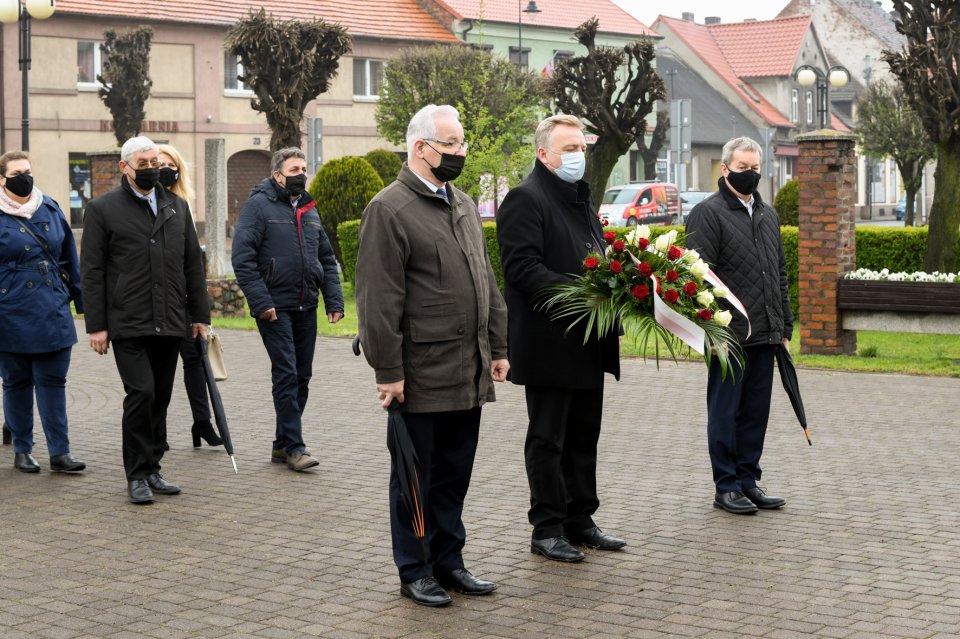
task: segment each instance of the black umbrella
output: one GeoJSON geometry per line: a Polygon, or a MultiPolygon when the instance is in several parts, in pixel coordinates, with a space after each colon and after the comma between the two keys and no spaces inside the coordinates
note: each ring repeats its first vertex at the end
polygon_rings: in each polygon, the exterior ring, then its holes
{"type": "Polygon", "coordinates": [[[394,398],[388,409],[387,447],[390,452],[394,471],[399,482],[402,501],[411,519],[411,525],[415,536],[420,540],[425,560],[427,559],[423,504],[423,496],[421,484],[421,466],[401,412],[401,404],[394,398]]]}
{"type": "Polygon", "coordinates": [[[808,428],[806,416],[800,393],[798,379],[793,361],[786,346],[781,343],[777,349],[776,356],[780,375],[783,386],[788,396],[803,430],[809,445],[813,446],[808,428]]]}
{"type": "Polygon", "coordinates": [[[234,449],[229,430],[222,400],[208,356],[208,345],[206,340],[198,336],[195,341],[196,347],[201,357],[217,428],[225,449],[231,459],[235,473],[239,473],[234,456],[234,449]]]}

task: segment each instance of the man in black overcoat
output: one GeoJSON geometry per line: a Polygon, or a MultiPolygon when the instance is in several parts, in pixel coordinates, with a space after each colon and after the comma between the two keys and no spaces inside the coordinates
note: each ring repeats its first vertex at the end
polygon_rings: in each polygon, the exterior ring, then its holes
{"type": "Polygon", "coordinates": [[[539,309],[537,294],[552,285],[568,281],[583,270],[582,262],[590,251],[603,251],[602,227],[594,211],[588,184],[583,179],[586,146],[582,124],[575,116],[556,115],[541,122],[536,133],[537,159],[531,175],[508,193],[498,213],[497,227],[508,312],[508,335],[511,381],[524,386],[529,419],[525,450],[525,462],[531,493],[530,521],[533,526],[531,551],[556,561],[579,562],[585,557],[573,544],[612,551],[624,547],[625,541],[602,532],[591,518],[599,506],[596,483],[597,447],[601,425],[604,373],[611,373],[619,380],[619,337],[611,333],[601,340],[593,336],[585,345],[582,327],[567,332],[568,322],[551,320],[547,313],[539,309]]]}

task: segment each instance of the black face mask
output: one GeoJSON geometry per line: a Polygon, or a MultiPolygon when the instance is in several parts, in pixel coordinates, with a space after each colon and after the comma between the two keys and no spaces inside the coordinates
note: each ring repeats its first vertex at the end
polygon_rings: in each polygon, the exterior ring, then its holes
{"type": "Polygon", "coordinates": [[[159,178],[159,183],[166,188],[169,188],[176,184],[179,178],[179,171],[169,167],[164,167],[160,169],[159,178]]]}
{"type": "Polygon", "coordinates": [[[19,197],[26,197],[32,193],[34,182],[32,175],[23,173],[18,175],[6,178],[5,187],[10,192],[19,197]]]}
{"type": "Polygon", "coordinates": [[[149,167],[151,168],[136,169],[134,182],[138,188],[145,192],[149,192],[150,190],[154,189],[159,181],[160,175],[160,168],[149,167]]]}
{"type": "Polygon", "coordinates": [[[296,174],[298,175],[285,176],[285,188],[294,197],[302,195],[305,191],[306,183],[306,174],[296,174]]]}
{"type": "Polygon", "coordinates": [[[740,172],[729,171],[726,179],[734,190],[741,195],[752,195],[759,184],[762,176],[757,172],[750,169],[740,172]]]}
{"type": "Polygon", "coordinates": [[[445,153],[442,153],[439,166],[430,168],[436,178],[444,182],[455,180],[461,174],[465,161],[465,156],[445,153]]]}

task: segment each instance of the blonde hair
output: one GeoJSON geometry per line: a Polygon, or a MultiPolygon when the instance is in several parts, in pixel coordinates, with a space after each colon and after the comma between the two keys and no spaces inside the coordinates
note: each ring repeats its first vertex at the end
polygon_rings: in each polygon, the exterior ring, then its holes
{"type": "Polygon", "coordinates": [[[195,192],[189,177],[185,160],[175,147],[167,144],[160,144],[158,148],[159,153],[167,155],[175,162],[179,174],[177,182],[173,186],[169,188],[171,192],[185,200],[192,205],[192,202],[195,196],[195,192]]]}
{"type": "Polygon", "coordinates": [[[537,147],[546,149],[552,133],[555,128],[560,125],[574,126],[579,130],[583,130],[584,126],[580,119],[573,115],[559,114],[544,119],[538,126],[535,135],[535,143],[537,147]]]}
{"type": "Polygon", "coordinates": [[[0,175],[5,175],[9,162],[17,160],[25,160],[30,161],[29,155],[26,152],[18,150],[11,150],[0,156],[0,175]]]}

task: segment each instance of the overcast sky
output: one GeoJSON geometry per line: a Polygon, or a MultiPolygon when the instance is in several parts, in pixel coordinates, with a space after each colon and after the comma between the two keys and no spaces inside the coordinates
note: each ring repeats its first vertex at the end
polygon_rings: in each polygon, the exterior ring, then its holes
{"type": "MultiPolygon", "coordinates": [[[[787,3],[787,0],[756,0],[752,2],[735,2],[731,0],[678,0],[674,2],[666,3],[655,0],[612,0],[649,27],[660,13],[670,17],[680,18],[683,12],[693,12],[697,22],[702,23],[705,16],[720,16],[723,22],[739,22],[746,18],[773,19],[787,3]]],[[[893,10],[892,0],[882,0],[882,4],[886,10],[893,10]]]]}

